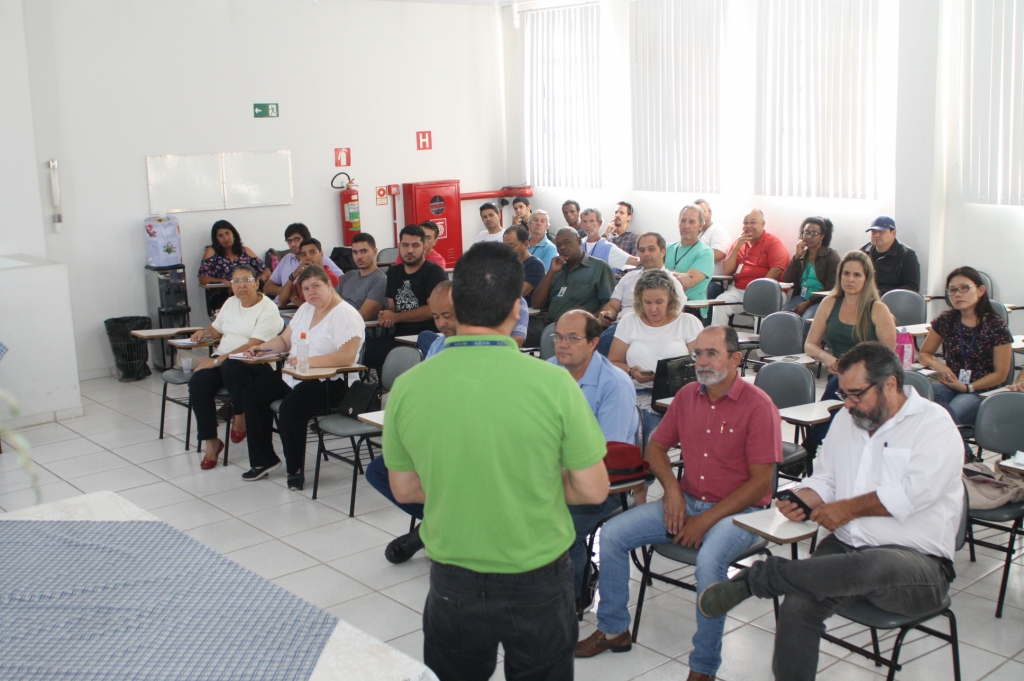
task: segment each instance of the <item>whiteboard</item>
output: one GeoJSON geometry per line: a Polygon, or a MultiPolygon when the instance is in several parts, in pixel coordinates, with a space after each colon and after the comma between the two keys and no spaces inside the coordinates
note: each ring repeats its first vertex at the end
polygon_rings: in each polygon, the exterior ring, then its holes
{"type": "Polygon", "coordinates": [[[203,154],[147,156],[147,171],[151,214],[217,210],[248,207],[293,204],[293,196],[290,150],[260,152],[227,152],[203,154]]]}
{"type": "Polygon", "coordinates": [[[293,203],[292,177],[289,151],[273,151],[269,152],[223,153],[223,162],[225,182],[225,200],[227,208],[237,208],[276,205],[288,205],[293,203]]]}

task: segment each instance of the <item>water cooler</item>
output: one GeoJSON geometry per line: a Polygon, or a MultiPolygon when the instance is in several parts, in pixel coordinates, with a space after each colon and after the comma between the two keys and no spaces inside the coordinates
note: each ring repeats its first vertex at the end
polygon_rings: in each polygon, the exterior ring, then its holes
{"type": "MultiPolygon", "coordinates": [[[[181,264],[158,266],[147,265],[145,274],[148,310],[153,324],[152,328],[172,328],[188,326],[190,309],[185,276],[185,266],[181,264]]],[[[175,358],[175,348],[163,340],[153,340],[150,355],[154,369],[165,370],[173,367],[175,358]]]]}

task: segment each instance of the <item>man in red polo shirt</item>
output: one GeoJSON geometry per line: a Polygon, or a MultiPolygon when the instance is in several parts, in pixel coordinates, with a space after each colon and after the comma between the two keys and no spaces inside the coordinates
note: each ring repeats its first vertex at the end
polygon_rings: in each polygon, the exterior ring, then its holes
{"type": "MultiPolygon", "coordinates": [[[[697,595],[707,586],[724,578],[732,561],[759,538],[732,523],[732,516],[766,507],[771,502],[773,467],[781,461],[781,432],[779,411],[764,392],[736,375],[742,357],[735,329],[712,325],[697,337],[693,350],[698,381],[682,387],[649,442],[644,456],[665,491],[662,499],[638,506],[603,525],[600,541],[600,566],[598,631],[577,644],[576,657],[589,657],[610,649],[619,653],[631,649],[629,602],[630,550],[643,546],[671,542],[698,549],[696,567],[697,595]],[[677,482],[667,454],[669,449],[680,445],[685,468],[683,478],[677,482]]],[[[694,649],[689,656],[690,681],[712,680],[720,665],[725,617],[710,619],[696,611],[697,630],[692,639],[694,649]]]]}
{"type": "MultiPolygon", "coordinates": [[[[745,289],[754,280],[760,278],[779,279],[788,266],[790,258],[788,251],[779,238],[765,230],[765,221],[762,211],[756,208],[744,217],[741,236],[733,243],[729,252],[723,261],[723,270],[726,275],[734,275],[733,283],[716,299],[732,303],[742,303],[745,289]]],[[[713,325],[726,325],[730,315],[743,313],[742,305],[721,305],[713,307],[713,325]]]]}

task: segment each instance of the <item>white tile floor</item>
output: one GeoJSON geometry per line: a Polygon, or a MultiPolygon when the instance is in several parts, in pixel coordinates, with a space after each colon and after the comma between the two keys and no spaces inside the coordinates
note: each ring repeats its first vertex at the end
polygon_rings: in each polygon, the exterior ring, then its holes
{"type": "MultiPolygon", "coordinates": [[[[165,439],[158,440],[160,379],[155,375],[139,383],[123,384],[111,377],[83,382],[85,417],[22,430],[32,444],[43,502],[105,489],[113,490],[185,532],[289,590],[421,660],[422,654],[421,612],[428,586],[428,561],[422,553],[400,567],[388,564],[382,550],[392,538],[408,530],[408,518],[360,479],[354,519],[347,516],[351,470],[334,462],[325,465],[319,499],[313,502],[310,489],[300,493],[287,491],[283,475],[254,483],[244,483],[239,475],[248,467],[245,443],[231,446],[231,465],[201,472],[197,453],[184,453],[185,409],[169,404],[165,439]]],[[[970,563],[964,550],[958,557],[953,602],[959,625],[964,680],[1017,681],[1024,678],[1024,559],[1018,559],[1011,575],[1003,619],[993,618],[1002,562],[996,554],[979,548],[978,563],[970,563]]],[[[576,662],[577,679],[659,681],[684,678],[694,623],[693,593],[656,583],[646,599],[640,641],[629,654],[607,654],[576,662]]],[[[731,613],[724,642],[724,663],[718,677],[730,681],[769,680],[775,620],[768,602],[748,601],[731,613]]],[[[932,681],[952,678],[949,649],[934,639],[911,634],[902,659],[906,664],[898,679],[932,681]]],[[[835,645],[822,646],[819,679],[833,681],[879,680],[879,668],[835,645]]],[[[30,481],[7,445],[0,459],[0,510],[14,510],[37,503],[30,481]]],[[[837,619],[828,624],[855,642],[866,640],[865,630],[837,619]]],[[[581,637],[592,633],[596,619],[590,612],[581,624],[581,637]]],[[[639,584],[633,579],[634,603],[639,584]]],[[[494,678],[503,678],[500,664],[494,678]]]]}

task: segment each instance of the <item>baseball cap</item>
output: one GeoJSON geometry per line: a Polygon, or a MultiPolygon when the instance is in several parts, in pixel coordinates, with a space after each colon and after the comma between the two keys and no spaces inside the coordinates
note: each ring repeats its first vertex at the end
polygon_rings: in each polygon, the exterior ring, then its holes
{"type": "Polygon", "coordinates": [[[895,230],[896,226],[895,221],[891,217],[884,215],[875,218],[870,227],[865,231],[876,231],[895,230]]]}

